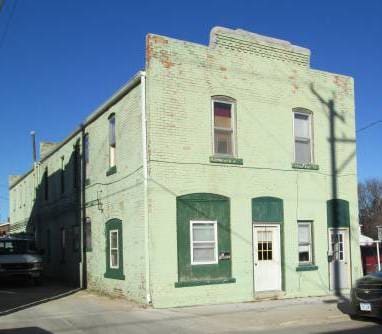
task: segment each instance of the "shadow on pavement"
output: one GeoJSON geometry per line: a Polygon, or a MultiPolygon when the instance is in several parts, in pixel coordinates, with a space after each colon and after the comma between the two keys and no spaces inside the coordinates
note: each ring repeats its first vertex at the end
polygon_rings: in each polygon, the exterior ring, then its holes
{"type": "MultiPolygon", "coordinates": [[[[62,283],[49,281],[44,281],[41,286],[34,286],[29,280],[23,280],[17,281],[0,281],[0,316],[5,315],[25,309],[42,303],[61,298],[79,291],[79,288],[75,288],[72,286],[66,285],[62,283]]],[[[0,333],[4,333],[1,330],[0,333]]]]}
{"type": "Polygon", "coordinates": [[[50,332],[38,327],[26,327],[22,328],[8,329],[0,330],[0,334],[52,334],[52,332],[50,332]]]}

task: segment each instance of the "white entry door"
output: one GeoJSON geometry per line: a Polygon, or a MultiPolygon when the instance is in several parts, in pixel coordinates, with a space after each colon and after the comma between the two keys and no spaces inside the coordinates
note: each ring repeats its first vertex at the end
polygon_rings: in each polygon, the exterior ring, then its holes
{"type": "Polygon", "coordinates": [[[253,242],[254,260],[254,279],[255,291],[272,291],[281,290],[281,272],[280,239],[280,225],[254,225],[253,232],[253,236],[254,244],[253,242]]]}
{"type": "Polygon", "coordinates": [[[332,256],[332,259],[330,263],[330,289],[333,290],[337,288],[340,289],[349,289],[349,263],[350,265],[349,256],[349,248],[348,229],[337,229],[335,232],[333,229],[329,229],[329,252],[332,256]]]}

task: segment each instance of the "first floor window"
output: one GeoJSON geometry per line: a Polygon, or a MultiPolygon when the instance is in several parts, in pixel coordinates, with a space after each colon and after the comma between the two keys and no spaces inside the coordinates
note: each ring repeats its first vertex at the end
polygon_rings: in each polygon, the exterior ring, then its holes
{"type": "Polygon", "coordinates": [[[85,229],[86,247],[86,251],[91,251],[92,249],[92,238],[91,223],[91,219],[87,217],[85,223],[85,229]]]}
{"type": "Polygon", "coordinates": [[[63,228],[61,228],[61,261],[64,262],[65,260],[66,241],[66,230],[63,228]]]}
{"type": "MultiPolygon", "coordinates": [[[[106,247],[105,251],[106,259],[106,270],[104,276],[106,278],[123,280],[125,279],[124,272],[123,249],[123,224],[121,220],[115,218],[106,222],[105,227],[106,247]]],[[[91,231],[91,223],[88,219],[85,226],[90,228],[87,230],[86,234],[91,231]]]]}
{"type": "Polygon", "coordinates": [[[114,269],[119,268],[119,249],[118,234],[118,230],[110,230],[109,235],[110,249],[110,255],[109,253],[110,259],[110,268],[114,269]]]}
{"type": "Polygon", "coordinates": [[[202,264],[211,264],[218,263],[217,225],[217,221],[190,221],[190,233],[191,241],[190,239],[191,249],[191,262],[193,265],[202,264]]]}
{"type": "Polygon", "coordinates": [[[298,223],[298,246],[299,260],[299,264],[312,264],[313,260],[312,249],[312,222],[300,221],[298,223]]]}

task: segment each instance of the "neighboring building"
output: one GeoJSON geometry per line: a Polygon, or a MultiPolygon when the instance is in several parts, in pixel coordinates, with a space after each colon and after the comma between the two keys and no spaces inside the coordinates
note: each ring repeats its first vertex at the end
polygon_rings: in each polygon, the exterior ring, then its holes
{"type": "Polygon", "coordinates": [[[8,234],[10,229],[10,226],[9,222],[0,222],[0,236],[6,235],[8,234]]]}
{"type": "Polygon", "coordinates": [[[48,274],[62,276],[77,284],[81,281],[78,269],[83,262],[88,288],[111,294],[119,294],[141,303],[152,303],[156,307],[247,301],[265,296],[292,297],[326,295],[334,288],[334,263],[338,264],[341,277],[336,281],[345,292],[362,273],[359,243],[356,162],[354,158],[355,144],[355,126],[353,78],[310,69],[310,51],[286,42],[239,30],[213,28],[209,47],[151,34],[147,36],[145,71],[139,73],[85,121],[82,128],[77,130],[61,143],[45,145],[41,159],[30,172],[10,181],[11,223],[14,230],[25,229],[35,234],[40,246],[46,250],[48,274]],[[331,170],[333,155],[339,168],[334,176],[331,170]],[[339,139],[331,152],[330,137],[337,135],[339,139]]]}

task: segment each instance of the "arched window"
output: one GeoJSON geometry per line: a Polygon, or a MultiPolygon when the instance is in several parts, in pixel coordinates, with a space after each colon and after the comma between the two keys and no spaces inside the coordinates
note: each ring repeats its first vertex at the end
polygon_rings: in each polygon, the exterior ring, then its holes
{"type": "Polygon", "coordinates": [[[310,110],[303,108],[293,108],[294,120],[294,162],[297,163],[308,164],[313,163],[313,142],[312,119],[312,113],[310,110]]]}
{"type": "Polygon", "coordinates": [[[212,99],[213,131],[213,151],[214,155],[219,156],[235,157],[237,152],[236,137],[236,121],[235,117],[236,109],[236,101],[232,98],[225,96],[213,96],[212,99]]]}

